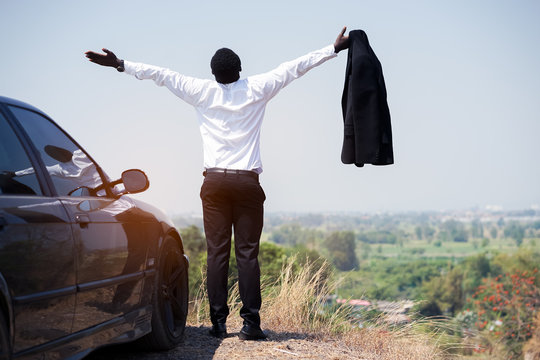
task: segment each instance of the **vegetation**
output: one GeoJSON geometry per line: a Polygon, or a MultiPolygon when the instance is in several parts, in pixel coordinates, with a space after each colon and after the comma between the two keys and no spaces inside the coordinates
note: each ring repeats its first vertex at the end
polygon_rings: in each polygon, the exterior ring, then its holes
{"type": "MultiPolygon", "coordinates": [[[[428,334],[439,333],[438,343],[444,348],[476,358],[506,358],[520,358],[524,349],[533,348],[540,339],[534,337],[540,321],[540,279],[537,269],[540,257],[540,222],[535,211],[491,214],[488,218],[442,214],[352,215],[328,215],[274,216],[267,219],[260,253],[267,312],[283,303],[299,305],[295,312],[307,325],[302,331],[320,331],[320,326],[309,321],[334,321],[330,327],[339,333],[346,322],[350,330],[369,321],[379,330],[388,325],[376,320],[381,318],[380,311],[358,312],[337,307],[325,308],[323,312],[316,308],[306,308],[290,293],[295,286],[297,290],[315,289],[315,293],[305,292],[310,307],[321,304],[319,295],[327,293],[342,299],[364,299],[374,303],[381,301],[413,300],[416,304],[410,316],[415,332],[424,329],[428,334]],[[303,279],[319,276],[318,281],[288,287],[289,281],[297,281],[302,271],[309,271],[303,279]],[[433,320],[425,321],[439,316],[442,323],[433,320]],[[325,314],[321,319],[316,314],[325,314]]],[[[190,277],[191,293],[195,299],[202,299],[206,258],[203,232],[196,225],[181,229],[186,249],[191,258],[190,277]]],[[[237,277],[233,253],[229,274],[233,304],[237,277]]],[[[276,312],[273,325],[286,323],[276,312]]],[[[199,320],[206,316],[199,312],[199,320]]],[[[299,324],[296,318],[291,324],[299,324]]]]}
{"type": "Polygon", "coordinates": [[[345,271],[353,270],[358,268],[358,262],[355,251],[356,246],[354,233],[350,231],[342,232],[335,231],[327,236],[323,244],[326,249],[333,264],[338,270],[345,271]]]}
{"type": "MultiPolygon", "coordinates": [[[[492,350],[495,344],[503,343],[513,356],[521,355],[521,345],[531,338],[535,325],[535,316],[540,305],[540,290],[538,286],[538,271],[536,267],[532,272],[527,271],[511,273],[505,273],[489,279],[484,278],[482,283],[471,296],[470,303],[474,310],[472,314],[475,318],[474,326],[478,331],[486,333],[485,339],[490,339],[483,344],[482,351],[492,350]]],[[[470,328],[472,324],[467,324],[470,328]]]]}
{"type": "MultiPolygon", "coordinates": [[[[398,360],[416,359],[439,360],[448,358],[433,338],[434,332],[427,333],[419,331],[423,325],[419,323],[409,324],[403,327],[390,327],[381,319],[370,328],[357,328],[351,321],[353,310],[346,306],[328,306],[326,299],[335,287],[335,283],[327,278],[328,263],[319,264],[307,262],[300,268],[297,264],[298,258],[291,255],[284,264],[277,282],[263,284],[263,304],[261,314],[264,327],[272,333],[270,342],[274,339],[295,339],[295,347],[302,341],[308,340],[307,350],[309,357],[324,358],[398,360]]],[[[207,299],[203,291],[198,291],[192,300],[192,309],[188,322],[194,326],[209,325],[209,317],[207,299]]],[[[229,326],[238,328],[242,322],[238,314],[241,307],[237,286],[232,286],[228,301],[231,311],[231,315],[228,321],[229,326]]],[[[285,353],[295,356],[299,355],[286,350],[285,353]]],[[[283,351],[273,345],[274,350],[283,351]]]]}

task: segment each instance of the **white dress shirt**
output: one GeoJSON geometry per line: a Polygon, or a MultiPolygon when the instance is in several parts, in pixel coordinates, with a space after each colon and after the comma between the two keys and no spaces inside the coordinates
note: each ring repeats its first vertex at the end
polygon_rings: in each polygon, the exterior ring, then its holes
{"type": "MultiPolygon", "coordinates": [[[[86,155],[81,149],[77,149],[73,153],[71,161],[63,162],[56,160],[56,164],[52,165],[45,165],[49,175],[63,179],[70,179],[70,181],[79,186],[84,186],[92,189],[102,184],[102,180],[98,172],[94,163],[86,155]]],[[[15,176],[22,176],[34,174],[36,170],[33,167],[15,172],[15,176]]]]}
{"type": "Polygon", "coordinates": [[[221,84],[214,80],[199,79],[183,75],[165,68],[127,61],[124,62],[125,72],[139,79],[152,79],[159,86],[165,86],[178,97],[195,107],[198,115],[199,126],[203,142],[205,168],[219,168],[256,171],[259,175],[262,171],[262,163],[260,153],[260,131],[266,105],[277,93],[292,81],[300,77],[313,68],[336,56],[333,44],[312,52],[293,60],[282,64],[270,72],[248,77],[229,84],[221,84]]]}

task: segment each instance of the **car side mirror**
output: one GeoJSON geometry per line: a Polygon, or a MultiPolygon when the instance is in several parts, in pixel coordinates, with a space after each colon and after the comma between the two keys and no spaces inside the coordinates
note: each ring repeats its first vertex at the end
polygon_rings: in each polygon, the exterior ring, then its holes
{"type": "Polygon", "coordinates": [[[131,169],[123,172],[121,176],[121,180],[124,185],[125,191],[132,194],[139,193],[145,191],[149,186],[149,181],[146,175],[143,171],[136,169],[131,169]]]}

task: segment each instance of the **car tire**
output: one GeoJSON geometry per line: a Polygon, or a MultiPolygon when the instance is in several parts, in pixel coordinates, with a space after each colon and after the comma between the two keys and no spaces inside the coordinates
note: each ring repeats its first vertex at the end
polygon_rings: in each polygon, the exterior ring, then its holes
{"type": "Polygon", "coordinates": [[[152,319],[152,331],[140,340],[145,347],[155,350],[168,350],[174,348],[182,339],[184,333],[188,309],[188,293],[189,289],[188,274],[188,266],[187,259],[184,257],[177,240],[169,236],[164,241],[158,260],[158,273],[155,278],[152,304],[153,308],[152,319]]]}
{"type": "Polygon", "coordinates": [[[9,331],[5,317],[3,312],[0,308],[0,360],[7,360],[11,359],[11,351],[9,331]]]}

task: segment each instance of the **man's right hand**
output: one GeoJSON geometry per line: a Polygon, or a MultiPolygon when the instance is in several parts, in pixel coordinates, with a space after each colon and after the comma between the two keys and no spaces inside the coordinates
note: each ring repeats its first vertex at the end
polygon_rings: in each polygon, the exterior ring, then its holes
{"type": "Polygon", "coordinates": [[[111,51],[105,48],[101,49],[105,54],[98,53],[91,51],[87,51],[85,54],[90,61],[103,66],[113,67],[116,68],[121,65],[120,59],[118,59],[116,55],[111,51]]]}

